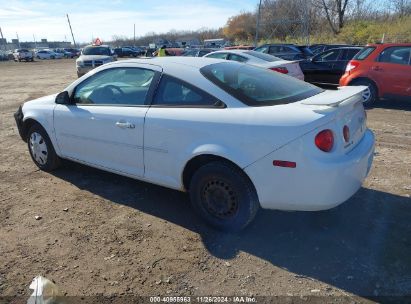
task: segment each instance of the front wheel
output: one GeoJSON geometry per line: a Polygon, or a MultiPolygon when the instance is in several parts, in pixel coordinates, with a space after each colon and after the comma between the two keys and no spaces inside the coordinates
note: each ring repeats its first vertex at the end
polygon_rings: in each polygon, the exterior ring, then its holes
{"type": "Polygon", "coordinates": [[[378,94],[377,89],[374,83],[366,79],[362,79],[355,81],[349,85],[356,86],[364,86],[368,87],[362,92],[363,103],[364,107],[369,107],[373,106],[378,99],[378,94]]]}
{"type": "Polygon", "coordinates": [[[60,165],[60,159],[55,152],[54,148],[48,136],[46,131],[38,124],[34,124],[30,129],[28,133],[27,141],[30,154],[33,161],[41,170],[48,171],[52,171],[60,165]]]}
{"type": "Polygon", "coordinates": [[[216,161],[207,164],[199,168],[195,173],[191,181],[189,190],[191,202],[194,208],[205,220],[210,225],[220,230],[227,231],[239,231],[246,227],[254,218],[260,206],[254,186],[242,170],[227,162],[220,161],[216,161]]]}

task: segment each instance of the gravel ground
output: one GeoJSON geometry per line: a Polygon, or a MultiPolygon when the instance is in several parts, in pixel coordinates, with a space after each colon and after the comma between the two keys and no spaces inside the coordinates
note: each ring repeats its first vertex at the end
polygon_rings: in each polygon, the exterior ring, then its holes
{"type": "Polygon", "coordinates": [[[377,140],[374,166],[362,189],[343,205],[328,211],[311,213],[303,212],[261,211],[249,229],[237,235],[224,234],[208,229],[193,212],[185,194],[68,162],[52,174],[39,171],[30,158],[26,145],[19,137],[12,115],[23,101],[61,91],[68,84],[76,79],[74,60],[55,60],[30,63],[0,62],[0,296],[30,296],[29,284],[36,275],[40,274],[54,281],[64,295],[75,296],[105,295],[129,295],[162,296],[175,295],[278,296],[332,302],[373,302],[377,296],[403,296],[411,293],[411,103],[383,102],[368,112],[368,125],[375,132],[377,140]]]}

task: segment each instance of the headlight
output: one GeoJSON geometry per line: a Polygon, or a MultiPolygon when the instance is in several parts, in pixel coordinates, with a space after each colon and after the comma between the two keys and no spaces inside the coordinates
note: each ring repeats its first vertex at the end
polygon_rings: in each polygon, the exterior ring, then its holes
{"type": "Polygon", "coordinates": [[[76,63],[77,67],[83,67],[84,66],[84,62],[82,61],[77,60],[76,63]]]}

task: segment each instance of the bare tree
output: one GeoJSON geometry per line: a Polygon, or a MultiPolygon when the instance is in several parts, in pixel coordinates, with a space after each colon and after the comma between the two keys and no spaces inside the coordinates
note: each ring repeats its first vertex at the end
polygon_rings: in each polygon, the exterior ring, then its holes
{"type": "Polygon", "coordinates": [[[326,17],[329,24],[334,34],[338,34],[344,26],[345,22],[345,14],[347,9],[347,5],[352,1],[350,0],[321,0],[322,6],[325,12],[326,17]]]}
{"type": "Polygon", "coordinates": [[[407,15],[411,14],[411,0],[392,0],[392,4],[395,11],[400,17],[405,17],[403,16],[407,15]]]}

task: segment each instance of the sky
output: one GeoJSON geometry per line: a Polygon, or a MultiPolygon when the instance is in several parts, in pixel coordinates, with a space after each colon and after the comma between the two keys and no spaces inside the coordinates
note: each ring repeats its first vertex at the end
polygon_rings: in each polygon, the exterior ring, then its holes
{"type": "Polygon", "coordinates": [[[0,0],[0,27],[5,38],[9,41],[19,36],[20,41],[33,41],[33,34],[37,41],[43,38],[53,41],[72,41],[66,17],[68,12],[76,41],[77,42],[90,42],[92,38],[98,37],[107,42],[114,35],[133,37],[133,25],[136,25],[136,38],[150,32],[163,33],[173,30],[197,30],[201,28],[217,28],[225,25],[228,18],[243,11],[254,10],[259,0],[168,0],[164,1],[158,0],[108,0],[104,1],[88,0],[54,0],[48,1],[42,0],[38,1],[18,0],[0,0]]]}

